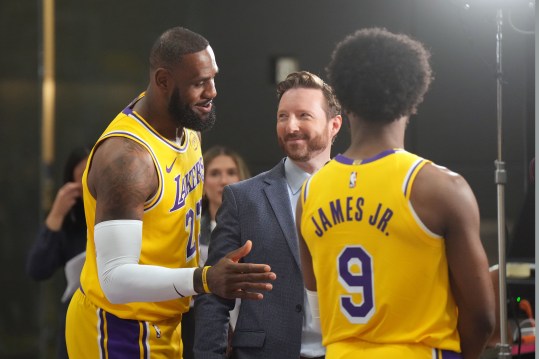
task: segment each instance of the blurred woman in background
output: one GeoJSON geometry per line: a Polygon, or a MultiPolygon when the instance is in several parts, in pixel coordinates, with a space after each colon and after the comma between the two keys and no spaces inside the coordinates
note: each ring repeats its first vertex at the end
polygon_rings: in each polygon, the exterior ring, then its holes
{"type": "Polygon", "coordinates": [[[31,278],[37,281],[41,281],[51,278],[58,268],[64,268],[65,276],[67,281],[65,290],[61,299],[62,309],[59,314],[59,325],[57,339],[57,358],[68,358],[65,341],[65,316],[69,302],[74,292],[80,285],[79,278],[85,258],[86,238],[86,223],[82,195],[82,176],[85,169],[90,151],[90,147],[80,147],[72,150],[67,159],[64,167],[63,184],[57,193],[49,213],[39,231],[36,239],[28,254],[26,265],[26,271],[31,278]]]}
{"type": "MultiPolygon", "coordinates": [[[[199,240],[199,266],[204,266],[208,256],[208,248],[212,231],[216,225],[216,214],[222,202],[223,189],[227,185],[241,181],[250,177],[250,172],[244,160],[238,153],[224,146],[214,146],[203,152],[204,166],[204,194],[202,202],[202,207],[201,228],[199,240]]],[[[183,359],[193,359],[193,345],[195,325],[194,320],[194,309],[192,305],[190,311],[184,314],[182,320],[183,359]]],[[[234,324],[237,318],[237,308],[231,312],[231,323],[234,324]],[[236,312],[236,319],[233,313],[236,312]]]]}
{"type": "Polygon", "coordinates": [[[203,153],[205,171],[204,180],[204,193],[202,205],[201,231],[199,243],[200,249],[199,265],[203,266],[207,258],[208,247],[212,231],[216,225],[215,219],[217,211],[221,205],[223,190],[226,185],[235,183],[250,177],[250,173],[242,157],[232,150],[222,146],[214,146],[203,153]]]}

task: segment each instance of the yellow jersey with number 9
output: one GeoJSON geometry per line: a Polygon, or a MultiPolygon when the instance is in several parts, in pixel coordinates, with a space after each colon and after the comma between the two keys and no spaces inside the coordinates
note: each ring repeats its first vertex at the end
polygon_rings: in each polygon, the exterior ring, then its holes
{"type": "Polygon", "coordinates": [[[341,155],[336,156],[303,185],[301,197],[303,208],[301,219],[301,233],[311,253],[318,291],[323,341],[330,355],[332,345],[342,342],[350,353],[367,353],[369,358],[383,358],[385,354],[377,354],[376,347],[399,345],[409,347],[403,353],[414,347],[422,348],[409,356],[397,356],[401,358],[420,358],[419,351],[430,353],[433,349],[460,352],[460,343],[457,327],[457,308],[450,287],[444,239],[428,230],[415,214],[410,201],[410,193],[416,175],[428,161],[401,149],[392,149],[359,163],[341,155]]]}
{"type": "Polygon", "coordinates": [[[81,287],[86,296],[97,306],[121,318],[148,321],[158,321],[170,318],[178,318],[189,309],[190,297],[160,302],[138,302],[123,304],[112,304],[106,298],[100,286],[97,269],[94,239],[94,230],[96,201],[89,192],[87,181],[87,174],[92,162],[93,153],[99,144],[108,138],[117,136],[127,138],[135,142],[148,151],[153,159],[159,182],[159,187],[153,198],[145,203],[143,218],[142,246],[139,263],[143,265],[153,265],[174,268],[196,267],[198,262],[198,239],[200,231],[201,205],[204,176],[204,167],[198,134],[192,130],[184,129],[182,145],[180,145],[161,136],[138,114],[132,110],[133,104],[145,94],[142,94],[113,120],[98,140],[90,155],[87,167],[83,177],[83,194],[88,233],[86,261],[81,274],[81,287]]]}

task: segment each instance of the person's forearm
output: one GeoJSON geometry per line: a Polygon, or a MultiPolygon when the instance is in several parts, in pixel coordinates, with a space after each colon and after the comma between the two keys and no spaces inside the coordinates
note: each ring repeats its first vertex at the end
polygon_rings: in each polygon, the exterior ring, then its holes
{"type": "Polygon", "coordinates": [[[492,323],[488,320],[483,320],[479,318],[474,320],[468,320],[467,324],[463,319],[459,324],[459,334],[461,342],[461,348],[463,359],[476,359],[480,357],[484,350],[487,342],[492,333],[492,323]]]}
{"type": "Polygon", "coordinates": [[[118,304],[132,302],[156,302],[191,296],[195,294],[194,287],[194,277],[200,277],[193,274],[196,268],[172,268],[150,265],[140,265],[139,261],[142,239],[142,221],[134,220],[113,220],[99,223],[94,229],[94,238],[99,280],[104,293],[108,300],[112,303],[118,304]]]}
{"type": "Polygon", "coordinates": [[[194,268],[176,268],[176,269],[154,266],[128,263],[119,265],[104,273],[100,272],[100,282],[104,293],[110,302],[116,304],[122,304],[132,302],[157,302],[192,296],[196,294],[193,290],[193,284],[192,279],[194,268]]]}
{"type": "Polygon", "coordinates": [[[63,223],[64,217],[63,215],[56,213],[50,212],[45,221],[45,224],[48,229],[52,231],[59,231],[61,228],[63,223]]]}

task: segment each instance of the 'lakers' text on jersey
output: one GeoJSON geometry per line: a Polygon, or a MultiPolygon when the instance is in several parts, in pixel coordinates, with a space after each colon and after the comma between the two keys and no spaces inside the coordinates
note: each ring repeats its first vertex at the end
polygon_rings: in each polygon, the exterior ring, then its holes
{"type": "MultiPolygon", "coordinates": [[[[158,177],[158,188],[155,195],[144,205],[142,245],[139,263],[143,265],[152,265],[174,268],[196,267],[198,262],[198,241],[202,208],[202,196],[204,176],[204,168],[198,134],[194,131],[185,129],[183,135],[184,140],[181,145],[164,138],[157,132],[138,114],[132,110],[130,105],[115,118],[101,136],[94,149],[107,138],[120,136],[136,142],[149,152],[152,157],[158,177]]],[[[81,286],[85,294],[93,304],[118,317],[146,321],[158,321],[173,318],[179,319],[189,308],[190,297],[160,302],[113,304],[108,301],[100,287],[96,262],[93,227],[94,228],[96,202],[90,193],[87,184],[87,175],[88,167],[83,177],[83,191],[88,228],[87,259],[81,275],[81,286]]],[[[93,150],[88,162],[90,167],[93,154],[93,150]]]]}
{"type": "Polygon", "coordinates": [[[361,351],[370,358],[385,358],[389,352],[377,348],[398,346],[397,353],[411,353],[398,358],[421,358],[420,353],[430,354],[443,350],[461,352],[457,328],[457,308],[450,289],[444,239],[428,230],[417,217],[410,202],[410,193],[416,175],[428,161],[399,149],[383,152],[377,156],[359,163],[340,155],[327,164],[303,185],[301,199],[302,203],[301,232],[312,256],[314,273],[317,281],[323,338],[330,357],[332,352],[355,352],[358,358],[361,351]]]}

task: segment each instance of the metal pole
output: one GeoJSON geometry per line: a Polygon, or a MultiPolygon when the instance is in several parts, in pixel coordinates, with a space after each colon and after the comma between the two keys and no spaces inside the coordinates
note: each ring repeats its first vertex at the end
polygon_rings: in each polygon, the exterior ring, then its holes
{"type": "Polygon", "coordinates": [[[42,166],[41,197],[41,208],[42,214],[47,211],[50,207],[52,199],[52,190],[53,184],[51,170],[52,165],[54,161],[54,153],[55,105],[56,86],[55,79],[55,31],[54,0],[42,0],[42,15],[43,27],[41,76],[42,74],[42,110],[41,133],[41,162],[42,166]]]}
{"type": "MultiPolygon", "coordinates": [[[[45,216],[52,204],[54,185],[52,170],[54,159],[55,100],[56,94],[55,69],[55,0],[43,0],[39,1],[41,11],[42,31],[40,45],[38,76],[42,79],[41,100],[41,126],[40,193],[39,220],[43,223],[45,216]]],[[[40,283],[38,295],[39,299],[38,309],[39,321],[39,358],[48,358],[56,337],[54,328],[57,322],[58,299],[56,290],[48,283],[40,283]]]]}
{"type": "Polygon", "coordinates": [[[499,275],[499,286],[500,334],[500,338],[501,342],[497,345],[498,353],[498,358],[511,358],[511,349],[508,343],[507,317],[506,308],[507,303],[506,294],[506,261],[505,214],[504,187],[507,181],[507,175],[505,169],[505,164],[502,159],[502,82],[503,78],[502,65],[502,36],[503,16],[502,9],[498,9],[496,19],[497,25],[496,48],[497,80],[497,122],[498,148],[497,159],[495,162],[495,182],[497,186],[498,230],[499,275]]]}

